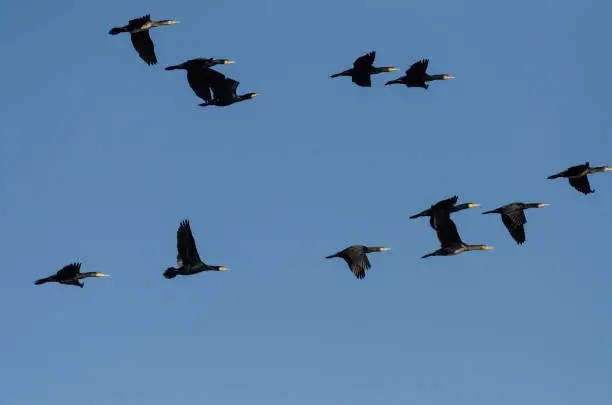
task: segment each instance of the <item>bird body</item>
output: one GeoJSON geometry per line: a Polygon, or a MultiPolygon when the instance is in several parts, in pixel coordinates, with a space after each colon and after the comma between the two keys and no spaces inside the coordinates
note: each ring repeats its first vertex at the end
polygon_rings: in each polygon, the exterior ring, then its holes
{"type": "Polygon", "coordinates": [[[391,249],[384,247],[370,247],[362,245],[353,245],[332,255],[326,256],[327,259],[338,257],[344,259],[355,276],[359,279],[363,279],[366,274],[366,270],[370,269],[371,265],[367,256],[368,253],[387,251],[391,249]]]}
{"type": "Polygon", "coordinates": [[[450,198],[442,200],[431,206],[430,208],[409,217],[410,219],[414,219],[419,217],[428,216],[430,217],[430,225],[435,231],[438,227],[437,221],[439,221],[441,217],[440,215],[434,215],[437,213],[444,212],[448,212],[448,214],[470,208],[480,207],[480,204],[474,203],[467,203],[456,205],[458,198],[456,195],[450,198]]]}
{"type": "Polygon", "coordinates": [[[569,184],[578,191],[586,195],[595,192],[595,190],[591,189],[587,175],[601,172],[612,171],[612,168],[607,166],[596,167],[590,168],[590,162],[586,161],[585,164],[573,166],[563,171],[548,177],[548,179],[555,179],[561,177],[568,178],[569,184]]]}
{"type": "Polygon", "coordinates": [[[524,211],[525,209],[534,208],[539,208],[550,205],[549,204],[539,203],[530,203],[515,202],[505,205],[493,210],[483,212],[482,214],[487,214],[496,213],[501,214],[501,218],[503,223],[517,244],[522,244],[526,241],[524,226],[527,221],[524,211]]]}
{"type": "Polygon", "coordinates": [[[177,232],[177,248],[178,252],[177,259],[178,268],[169,267],[163,274],[167,279],[175,278],[178,275],[191,275],[206,271],[224,271],[229,269],[223,266],[213,266],[205,264],[201,259],[198,253],[193,235],[190,227],[190,223],[187,219],[181,222],[177,232]]]}
{"type": "Polygon", "coordinates": [[[72,263],[57,271],[54,275],[44,278],[36,280],[34,284],[39,285],[50,282],[55,282],[66,285],[71,285],[80,287],[84,287],[84,283],[80,282],[80,279],[92,277],[108,277],[110,276],[99,272],[92,272],[80,273],[81,263],[72,263]]]}
{"type": "Polygon", "coordinates": [[[130,20],[127,25],[120,27],[114,27],[109,32],[110,35],[116,35],[122,33],[130,33],[133,46],[143,61],[149,65],[153,65],[157,63],[157,59],[155,54],[154,45],[150,37],[149,32],[151,28],[167,25],[172,25],[177,23],[180,21],[172,20],[151,21],[149,13],[142,17],[130,20]]]}
{"type": "Polygon", "coordinates": [[[426,89],[430,86],[426,82],[441,80],[447,80],[455,78],[446,74],[437,74],[431,75],[426,72],[428,67],[429,59],[423,59],[412,64],[408,70],[406,70],[405,75],[397,79],[385,83],[385,85],[398,84],[403,84],[409,87],[420,87],[426,89]]]}
{"type": "Polygon", "coordinates": [[[440,249],[421,257],[425,258],[433,256],[453,256],[467,251],[480,250],[490,250],[495,249],[491,246],[487,245],[471,245],[463,242],[458,232],[455,224],[450,217],[448,210],[438,210],[434,212],[433,219],[436,226],[436,233],[440,243],[440,249]]]}
{"type": "Polygon", "coordinates": [[[390,72],[398,70],[396,67],[374,67],[373,65],[375,57],[375,50],[356,59],[353,64],[353,68],[344,71],[330,76],[332,78],[343,76],[347,76],[351,77],[353,83],[361,87],[371,87],[371,75],[386,72],[390,72]]]}

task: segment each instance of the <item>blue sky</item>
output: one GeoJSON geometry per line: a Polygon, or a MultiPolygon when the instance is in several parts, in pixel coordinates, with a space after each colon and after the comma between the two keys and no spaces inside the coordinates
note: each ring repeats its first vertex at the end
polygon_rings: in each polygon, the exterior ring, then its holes
{"type": "Polygon", "coordinates": [[[0,27],[6,59],[2,65],[0,179],[3,189],[0,210],[4,276],[0,288],[1,335],[0,403],[10,405],[143,404],[446,405],[609,404],[612,399],[609,377],[612,372],[612,280],[608,231],[612,218],[612,175],[601,174],[590,177],[595,194],[583,196],[562,180],[546,181],[548,175],[588,160],[594,165],[612,164],[610,50],[609,1],[522,1],[500,4],[489,1],[418,3],[395,0],[351,3],[261,1],[211,2],[111,1],[95,4],[73,1],[23,3],[12,0],[0,7],[5,20],[0,27]],[[527,244],[517,247],[497,216],[481,216],[481,209],[466,210],[453,217],[465,242],[492,244],[497,250],[420,260],[439,245],[426,219],[410,221],[407,217],[454,193],[489,210],[512,201],[551,203],[550,207],[527,211],[527,244]],[[162,68],[196,57],[230,58],[238,63],[217,69],[240,82],[239,92],[261,92],[259,98],[223,108],[200,108],[182,72],[166,72],[162,68]],[[430,57],[430,72],[453,74],[456,80],[433,83],[428,90],[382,85],[402,72],[375,75],[372,89],[355,87],[348,78],[329,79],[329,75],[349,68],[355,58],[376,49],[376,65],[406,69],[419,58],[430,57]],[[176,261],[176,229],[183,218],[189,218],[201,256],[208,263],[229,266],[232,271],[165,280],[161,272],[176,261]],[[181,24],[152,31],[159,64],[150,68],[138,58],[127,35],[108,36],[108,29],[150,12],[153,19],[179,19],[181,24]],[[323,258],[351,244],[384,245],[394,250],[370,255],[373,267],[364,280],[357,280],[342,261],[323,258]],[[33,286],[32,282],[73,261],[83,261],[83,270],[111,273],[112,279],[85,280],[85,289],[56,285],[33,286]]]}

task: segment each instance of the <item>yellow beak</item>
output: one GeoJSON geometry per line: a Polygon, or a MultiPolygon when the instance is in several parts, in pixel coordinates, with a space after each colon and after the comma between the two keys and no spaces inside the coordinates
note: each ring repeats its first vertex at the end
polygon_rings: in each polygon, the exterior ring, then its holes
{"type": "Polygon", "coordinates": [[[224,64],[232,64],[236,63],[235,61],[231,60],[226,60],[225,59],[224,64]]]}
{"type": "Polygon", "coordinates": [[[444,75],[443,78],[445,80],[452,79],[456,78],[454,76],[444,75]]]}
{"type": "Polygon", "coordinates": [[[109,277],[111,276],[103,273],[96,273],[96,277],[109,277]]]}
{"type": "Polygon", "coordinates": [[[391,250],[391,249],[387,247],[383,247],[379,250],[383,251],[387,251],[391,250]]]}
{"type": "Polygon", "coordinates": [[[545,207],[545,206],[549,206],[551,204],[544,203],[540,203],[539,205],[538,203],[538,208],[545,207]]]}
{"type": "Polygon", "coordinates": [[[225,271],[230,270],[229,268],[225,267],[224,268],[223,266],[218,269],[221,271],[225,271]]]}
{"type": "Polygon", "coordinates": [[[475,203],[469,203],[468,206],[468,208],[473,208],[481,206],[481,204],[475,203]]]}
{"type": "Polygon", "coordinates": [[[486,245],[482,248],[485,250],[494,250],[494,248],[495,247],[486,245]]]}

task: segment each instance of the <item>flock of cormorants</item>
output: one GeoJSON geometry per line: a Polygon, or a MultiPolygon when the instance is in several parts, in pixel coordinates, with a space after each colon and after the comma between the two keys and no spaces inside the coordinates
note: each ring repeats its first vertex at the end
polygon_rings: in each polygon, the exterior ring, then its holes
{"type": "MultiPolygon", "coordinates": [[[[165,70],[186,70],[188,83],[196,95],[205,101],[200,106],[225,106],[256,97],[258,93],[237,94],[238,82],[212,69],[215,65],[235,63],[229,59],[197,58],[175,65],[166,67],[165,70]]],[[[459,196],[452,196],[409,218],[429,217],[431,227],[435,230],[440,243],[440,249],[421,257],[440,256],[450,256],[473,250],[489,250],[494,248],[488,245],[473,245],[463,242],[449,214],[465,209],[477,207],[481,204],[467,203],[456,205],[459,196]]],[[[189,220],[182,220],[177,232],[177,260],[178,268],[170,267],[162,275],[168,279],[174,278],[178,275],[191,275],[206,271],[223,271],[229,269],[223,266],[209,265],[203,262],[198,253],[189,220]]],[[[132,44],[142,60],[149,65],[158,64],[153,42],[149,34],[150,28],[179,23],[173,20],[152,21],[149,14],[129,21],[125,26],[112,28],[108,34],[130,33],[132,44]]],[[[481,214],[500,213],[503,224],[517,244],[522,244],[526,241],[524,225],[527,221],[524,210],[531,208],[540,208],[550,204],[514,202],[481,214]]],[[[352,68],[330,76],[332,77],[349,76],[356,85],[363,87],[371,87],[371,75],[399,70],[394,67],[374,67],[375,52],[371,52],[356,59],[352,68]]],[[[386,247],[372,247],[360,245],[354,245],[325,258],[341,258],[345,260],[349,268],[358,279],[364,279],[367,270],[372,267],[366,254],[390,250],[386,247]]],[[[402,77],[386,82],[385,85],[396,84],[427,89],[430,81],[454,79],[448,74],[427,74],[429,59],[423,59],[412,64],[402,77]]],[[[590,167],[590,162],[572,167],[548,177],[548,179],[567,178],[571,186],[585,195],[593,193],[587,175],[612,170],[611,166],[590,167]]],[[[83,287],[81,279],[91,277],[109,277],[101,272],[80,272],[81,263],[72,263],[62,268],[54,275],[34,281],[36,285],[52,282],[83,287]]]]}

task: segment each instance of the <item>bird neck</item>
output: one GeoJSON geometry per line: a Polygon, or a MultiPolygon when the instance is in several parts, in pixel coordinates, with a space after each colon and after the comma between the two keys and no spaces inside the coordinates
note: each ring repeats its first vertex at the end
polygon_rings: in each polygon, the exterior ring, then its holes
{"type": "Polygon", "coordinates": [[[434,80],[446,80],[446,77],[448,77],[448,75],[442,74],[436,74],[432,75],[429,75],[429,80],[433,81],[434,80]]]}
{"type": "Polygon", "coordinates": [[[469,251],[480,250],[488,250],[488,246],[486,245],[464,245],[465,249],[465,250],[469,251]]]}
{"type": "Polygon", "coordinates": [[[600,166],[602,167],[598,167],[588,168],[588,173],[596,173],[608,171],[612,171],[612,168],[605,166],[600,166]]]}

